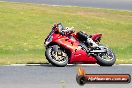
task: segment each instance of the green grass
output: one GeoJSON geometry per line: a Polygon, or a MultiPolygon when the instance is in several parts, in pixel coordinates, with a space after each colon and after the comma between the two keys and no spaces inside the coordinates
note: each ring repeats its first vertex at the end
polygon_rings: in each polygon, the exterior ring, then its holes
{"type": "Polygon", "coordinates": [[[66,26],[70,26],[68,27],[75,26],[73,27],[77,30],[76,31],[82,30],[88,33],[88,34],[101,33],[103,34],[102,42],[101,43],[105,44],[113,49],[116,54],[117,58],[117,62],[115,63],[132,63],[132,11],[123,11],[104,9],[89,8],[77,7],[73,7],[53,6],[43,5],[33,4],[11,3],[4,2],[0,2],[0,64],[4,64],[27,63],[45,63],[49,62],[45,59],[44,53],[45,49],[44,50],[43,42],[47,35],[49,33],[54,22],[61,22],[66,26]]]}

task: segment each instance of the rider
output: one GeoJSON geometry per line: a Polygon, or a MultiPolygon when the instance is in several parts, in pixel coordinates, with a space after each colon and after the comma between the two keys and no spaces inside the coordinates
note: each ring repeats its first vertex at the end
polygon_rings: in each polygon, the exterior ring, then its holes
{"type": "Polygon", "coordinates": [[[60,23],[56,24],[54,24],[53,29],[55,29],[55,31],[63,35],[66,35],[64,34],[69,33],[74,32],[73,27],[69,28],[69,27],[64,28],[62,24],[60,23]]]}
{"type": "MultiPolygon", "coordinates": [[[[79,40],[84,41],[86,42],[84,43],[88,46],[95,47],[99,46],[91,39],[91,37],[85,33],[81,31],[79,32],[77,32],[77,36],[79,40]]],[[[53,28],[57,29],[56,30],[56,32],[61,33],[59,34],[65,35],[67,33],[75,32],[73,29],[73,27],[69,28],[69,27],[64,28],[62,24],[60,23],[56,24],[55,23],[53,28]]]]}

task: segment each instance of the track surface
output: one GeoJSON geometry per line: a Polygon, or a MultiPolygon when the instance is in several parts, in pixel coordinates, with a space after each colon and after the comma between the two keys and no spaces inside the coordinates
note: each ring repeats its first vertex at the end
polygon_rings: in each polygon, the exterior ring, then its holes
{"type": "MultiPolygon", "coordinates": [[[[0,88],[81,88],[81,86],[77,84],[75,79],[77,71],[77,67],[79,66],[75,66],[59,67],[54,67],[50,65],[40,65],[36,66],[0,66],[0,88]],[[63,82],[65,83],[62,83],[63,82]]],[[[110,67],[101,67],[97,65],[93,66],[89,65],[87,66],[83,66],[87,73],[92,73],[96,74],[101,73],[105,74],[108,73],[108,74],[113,73],[122,73],[127,74],[125,73],[132,75],[132,64],[131,66],[127,66],[121,65],[122,66],[117,65],[110,67]]],[[[83,88],[130,88],[132,87],[132,83],[128,83],[130,84],[87,84],[82,87],[83,88]]]]}
{"type": "Polygon", "coordinates": [[[17,2],[32,3],[46,4],[55,5],[67,5],[74,6],[89,7],[104,8],[116,9],[125,10],[132,10],[132,0],[0,0],[3,1],[17,2]]]}

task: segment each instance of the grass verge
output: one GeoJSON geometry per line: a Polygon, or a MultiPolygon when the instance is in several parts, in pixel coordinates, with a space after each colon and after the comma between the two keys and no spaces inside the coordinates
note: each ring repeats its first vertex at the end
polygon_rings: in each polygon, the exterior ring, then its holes
{"type": "Polygon", "coordinates": [[[103,35],[102,43],[105,44],[113,49],[116,54],[117,58],[116,64],[117,63],[132,63],[132,11],[123,11],[104,9],[89,8],[79,7],[74,7],[52,6],[44,5],[32,4],[14,3],[4,2],[0,2],[0,64],[5,64],[26,63],[47,63],[47,60],[45,59],[44,52],[45,50],[43,46],[43,41],[44,39],[50,31],[51,27],[52,26],[54,22],[61,22],[66,26],[73,26],[75,27],[77,31],[82,30],[90,34],[98,33],[102,33],[103,35]]]}

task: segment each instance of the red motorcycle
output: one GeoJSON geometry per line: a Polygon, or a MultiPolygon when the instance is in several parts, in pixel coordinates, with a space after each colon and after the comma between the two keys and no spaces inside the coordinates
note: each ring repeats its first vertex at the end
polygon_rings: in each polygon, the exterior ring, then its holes
{"type": "Polygon", "coordinates": [[[45,40],[44,44],[46,48],[45,55],[47,60],[53,65],[62,67],[67,65],[68,64],[84,63],[85,64],[94,64],[96,63],[100,65],[101,66],[112,66],[115,62],[116,60],[115,55],[111,49],[101,44],[99,44],[102,36],[102,34],[96,34],[88,36],[87,34],[80,31],[81,32],[68,31],[63,33],[59,33],[59,32],[55,30],[60,29],[62,29],[64,25],[60,24],[61,25],[57,26],[54,25],[51,32],[49,34],[45,40]],[[90,41],[87,45],[86,41],[89,37],[89,39],[91,42],[90,41]],[[93,47],[94,44],[96,44],[96,47],[93,47]]]}

